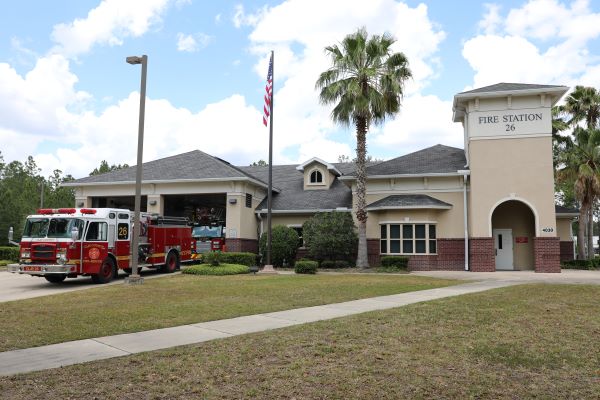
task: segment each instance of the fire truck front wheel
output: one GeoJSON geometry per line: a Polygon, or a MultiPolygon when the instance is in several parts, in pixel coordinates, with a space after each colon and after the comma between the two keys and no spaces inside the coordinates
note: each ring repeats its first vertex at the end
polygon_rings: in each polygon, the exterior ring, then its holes
{"type": "Polygon", "coordinates": [[[167,256],[165,264],[161,267],[161,272],[168,273],[172,273],[179,269],[180,265],[179,258],[176,252],[177,251],[170,251],[167,256]]]}
{"type": "Polygon", "coordinates": [[[111,257],[107,257],[103,262],[97,274],[93,274],[91,275],[93,283],[102,284],[110,282],[117,274],[116,266],[111,257]]]}
{"type": "Polygon", "coordinates": [[[66,278],[66,275],[46,275],[44,276],[47,281],[53,283],[59,283],[63,282],[66,278]]]}

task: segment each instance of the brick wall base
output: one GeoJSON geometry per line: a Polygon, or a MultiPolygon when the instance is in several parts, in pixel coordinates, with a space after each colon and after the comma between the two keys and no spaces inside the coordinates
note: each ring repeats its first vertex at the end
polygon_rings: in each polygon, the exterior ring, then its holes
{"type": "MultiPolygon", "coordinates": [[[[426,254],[409,256],[408,270],[412,271],[449,270],[455,270],[457,271],[464,270],[464,239],[446,238],[441,239],[437,239],[437,254],[431,255],[426,254]]],[[[372,266],[380,265],[381,261],[380,248],[380,239],[367,239],[369,264],[372,266]]]]}
{"type": "Polygon", "coordinates": [[[549,273],[561,273],[560,262],[560,258],[561,254],[560,249],[560,239],[555,237],[535,237],[533,240],[534,249],[535,269],[536,272],[549,273]]]}
{"type": "Polygon", "coordinates": [[[570,261],[575,259],[574,254],[574,250],[573,241],[560,241],[560,260],[561,262],[566,261],[570,261]]]}
{"type": "Polygon", "coordinates": [[[474,272],[495,272],[495,255],[493,238],[489,237],[481,237],[477,238],[475,237],[469,239],[469,258],[470,270],[474,272]]]}
{"type": "Polygon", "coordinates": [[[379,266],[381,262],[380,247],[380,239],[367,239],[367,248],[368,262],[371,267],[375,266],[379,266]]]}
{"type": "Polygon", "coordinates": [[[226,238],[225,243],[226,247],[226,251],[231,252],[251,252],[257,254],[258,252],[258,240],[254,239],[232,238],[226,238]]]}

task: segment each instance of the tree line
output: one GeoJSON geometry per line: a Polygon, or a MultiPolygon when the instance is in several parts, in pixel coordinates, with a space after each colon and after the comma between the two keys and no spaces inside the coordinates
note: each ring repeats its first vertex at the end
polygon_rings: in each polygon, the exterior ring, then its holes
{"type": "MultiPolygon", "coordinates": [[[[29,156],[25,162],[18,161],[6,162],[0,150],[0,245],[8,245],[8,229],[13,226],[15,241],[20,238],[26,216],[34,213],[39,208],[50,208],[73,207],[75,203],[74,189],[67,187],[62,187],[62,183],[75,180],[70,174],[65,174],[56,168],[50,176],[44,177],[41,172],[33,157],[29,156]]],[[[90,172],[90,175],[95,175],[126,167],[128,165],[109,165],[106,161],[102,161],[99,167],[90,172]]]]}

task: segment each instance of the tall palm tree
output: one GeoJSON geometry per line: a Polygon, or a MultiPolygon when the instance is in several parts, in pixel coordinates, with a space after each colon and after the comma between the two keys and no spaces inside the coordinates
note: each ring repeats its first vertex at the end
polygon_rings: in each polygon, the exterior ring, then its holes
{"type": "MultiPolygon", "coordinates": [[[[574,193],[580,203],[579,226],[577,238],[578,252],[578,258],[585,259],[585,246],[583,241],[586,225],[590,228],[593,204],[600,194],[600,129],[585,129],[578,126],[573,133],[574,140],[570,142],[563,153],[560,161],[562,166],[557,172],[558,181],[574,182],[574,193]]],[[[588,237],[588,259],[594,258],[593,245],[593,233],[590,229],[588,237]]]]}
{"type": "Polygon", "coordinates": [[[368,267],[366,232],[367,214],[365,210],[366,204],[366,134],[372,124],[382,124],[388,117],[392,117],[399,112],[404,89],[404,82],[412,76],[407,59],[402,52],[393,53],[391,47],[396,40],[389,34],[369,36],[364,27],[345,37],[340,44],[326,47],[325,51],[331,58],[331,68],[320,74],[315,87],[320,90],[320,100],[322,104],[335,104],[331,114],[332,120],[344,126],[355,126],[357,138],[356,179],[357,184],[355,212],[358,223],[359,242],[357,260],[357,267],[368,267]]]}
{"type": "MultiPolygon", "coordinates": [[[[585,126],[590,131],[598,128],[600,120],[600,93],[594,87],[586,87],[578,85],[570,95],[565,100],[565,104],[559,107],[559,110],[565,118],[566,124],[571,127],[585,126]]],[[[596,194],[589,200],[590,204],[587,208],[587,213],[586,217],[588,228],[588,257],[593,257],[593,209],[599,194],[596,194]]],[[[585,230],[582,230],[581,226],[585,222],[580,217],[579,222],[580,227],[578,233],[578,246],[580,246],[580,255],[582,250],[583,237],[585,230]]],[[[583,209],[583,203],[580,208],[583,209]]]]}

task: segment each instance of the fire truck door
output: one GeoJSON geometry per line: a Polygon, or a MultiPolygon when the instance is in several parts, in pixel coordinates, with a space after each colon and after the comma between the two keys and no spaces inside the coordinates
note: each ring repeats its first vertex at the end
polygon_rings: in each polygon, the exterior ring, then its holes
{"type": "Polygon", "coordinates": [[[116,213],[111,212],[110,214],[109,212],[108,229],[108,247],[110,250],[114,249],[115,245],[115,240],[117,227],[116,220],[116,213]]]}

